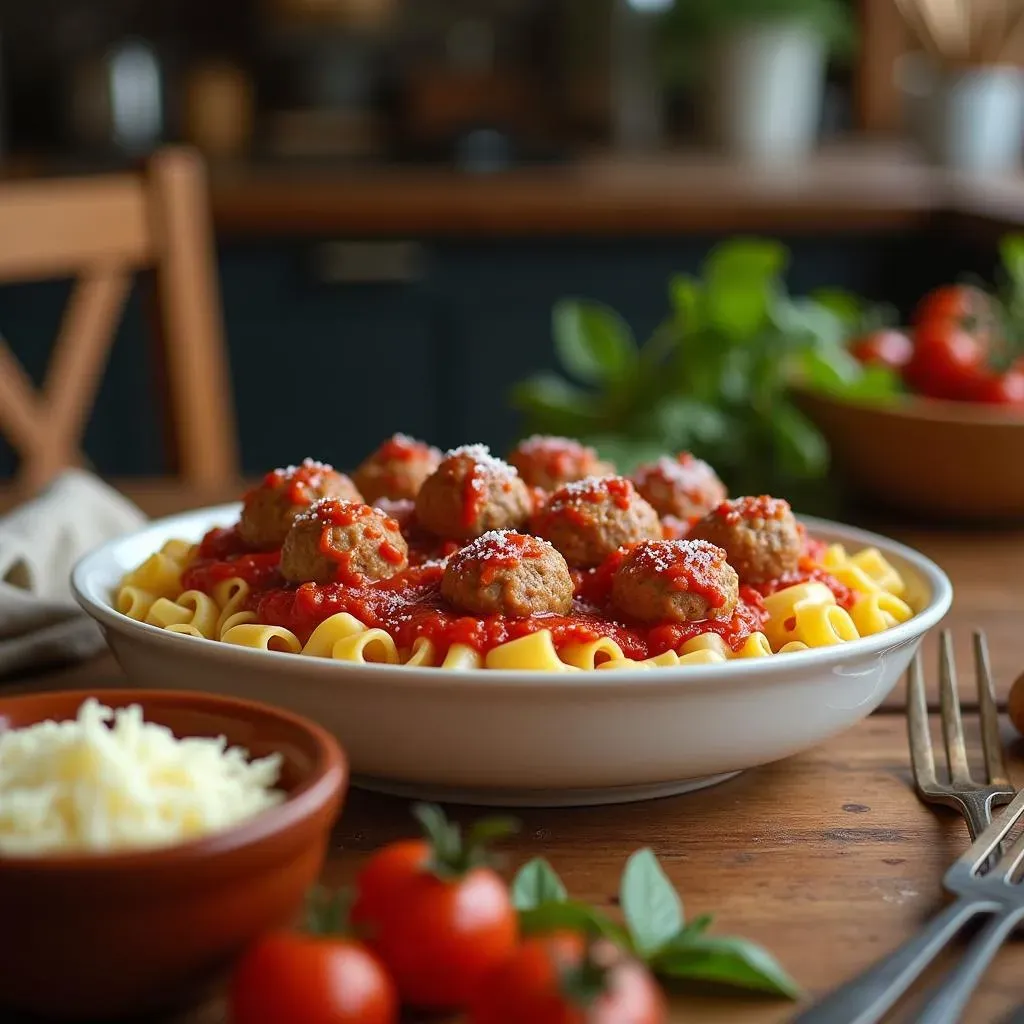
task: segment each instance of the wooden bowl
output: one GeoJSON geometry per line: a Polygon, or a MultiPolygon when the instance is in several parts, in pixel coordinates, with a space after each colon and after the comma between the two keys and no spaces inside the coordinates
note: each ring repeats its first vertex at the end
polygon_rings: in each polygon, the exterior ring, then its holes
{"type": "Polygon", "coordinates": [[[800,405],[819,427],[830,444],[835,465],[856,489],[882,504],[921,516],[983,522],[1024,518],[1024,415],[1000,407],[908,397],[894,404],[868,404],[837,399],[802,390],[795,395],[800,405]]]}
{"type": "Polygon", "coordinates": [[[200,693],[120,690],[93,692],[55,692],[0,699],[0,730],[26,726],[47,719],[70,720],[88,695],[110,707],[141,704],[145,719],[169,727],[178,737],[222,735],[257,758],[278,750],[284,759],[280,784],[289,794],[284,802],[229,830],[170,847],[112,854],[77,854],[42,857],[0,857],[0,964],[0,1006],[63,1020],[107,1020],[190,1005],[221,979],[245,946],[263,932],[291,921],[321,870],[330,829],[340,809],[348,779],[347,763],[335,740],[313,722],[263,704],[200,693]]]}

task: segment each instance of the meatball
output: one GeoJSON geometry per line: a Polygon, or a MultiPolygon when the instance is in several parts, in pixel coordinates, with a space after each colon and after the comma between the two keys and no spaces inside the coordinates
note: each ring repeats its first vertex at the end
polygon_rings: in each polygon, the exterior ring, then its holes
{"type": "Polygon", "coordinates": [[[684,521],[707,514],[728,498],[726,488],[710,465],[687,452],[682,452],[674,458],[664,456],[651,463],[638,467],[631,478],[640,494],[649,502],[662,517],[671,517],[684,521]]]}
{"type": "Polygon", "coordinates": [[[646,622],[680,622],[729,618],[737,606],[739,581],[736,570],[728,563],[724,549],[704,541],[682,540],[639,543],[626,553],[612,580],[612,599],[617,608],[628,617],[646,622]]]}
{"type": "Polygon", "coordinates": [[[570,609],[573,596],[573,582],[564,558],[551,544],[534,536],[508,531],[490,531],[459,550],[448,559],[441,585],[442,594],[454,607],[478,615],[499,614],[514,617],[523,617],[540,613],[565,613],[570,609]]]}
{"type": "Polygon", "coordinates": [[[613,475],[616,469],[612,464],[599,459],[595,450],[569,438],[550,436],[533,435],[518,444],[509,455],[509,462],[515,467],[527,485],[546,491],[553,491],[568,483],[594,476],[613,475]]]}
{"type": "Polygon", "coordinates": [[[738,498],[721,504],[695,524],[688,535],[689,539],[703,539],[726,550],[728,560],[744,583],[759,584],[798,570],[803,547],[801,531],[787,501],[766,496],[738,498]]]}
{"type": "Polygon", "coordinates": [[[424,480],[435,471],[441,460],[441,452],[437,449],[398,432],[386,441],[356,469],[353,475],[354,482],[367,502],[375,503],[382,498],[398,500],[415,498],[424,480]]]}
{"type": "Polygon", "coordinates": [[[547,503],[534,517],[533,526],[534,532],[552,542],[571,565],[583,568],[597,566],[621,546],[645,540],[662,539],[662,528],[657,513],[637,492],[629,480],[615,476],[587,479],[568,484],[553,493],[547,503]]]}
{"type": "Polygon", "coordinates": [[[419,524],[434,535],[451,539],[470,540],[490,530],[516,528],[525,523],[532,510],[532,500],[530,492],[513,467],[491,455],[488,448],[482,444],[457,448],[446,453],[436,471],[425,480],[416,498],[416,516],[419,524]]]}
{"type": "Polygon", "coordinates": [[[380,510],[360,503],[323,499],[295,518],[281,551],[281,573],[290,583],[311,582],[320,584],[338,582],[360,585],[368,581],[388,578],[408,567],[408,549],[397,523],[380,510]]]}
{"type": "Polygon", "coordinates": [[[347,501],[362,502],[362,496],[348,477],[336,471],[329,465],[306,458],[300,466],[291,466],[268,473],[261,484],[246,494],[238,528],[239,535],[249,547],[264,550],[276,550],[282,546],[295,518],[319,499],[329,497],[347,501]]]}

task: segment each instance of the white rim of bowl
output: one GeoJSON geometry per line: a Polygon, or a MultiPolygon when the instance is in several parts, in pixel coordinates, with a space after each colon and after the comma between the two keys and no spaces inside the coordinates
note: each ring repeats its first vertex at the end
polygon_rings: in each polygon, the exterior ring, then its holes
{"type": "MultiPolygon", "coordinates": [[[[941,620],[951,606],[954,588],[944,571],[930,559],[910,547],[873,532],[814,517],[798,516],[811,533],[842,534],[845,541],[876,548],[910,565],[927,583],[931,595],[927,604],[909,620],[880,633],[836,645],[811,649],[786,656],[732,660],[724,664],[613,671],[589,670],[565,673],[540,670],[478,669],[460,670],[367,663],[351,663],[311,657],[302,658],[303,672],[337,674],[373,672],[376,685],[388,683],[451,688],[505,685],[517,689],[547,689],[555,680],[561,686],[617,689],[623,685],[656,688],[667,685],[754,681],[783,671],[793,657],[804,668],[830,669],[860,657],[869,657],[920,639],[941,620]]],[[[182,644],[203,645],[211,661],[272,660],[294,668],[298,654],[250,648],[175,633],[130,618],[114,609],[112,595],[100,596],[91,580],[98,568],[110,563],[115,549],[151,533],[170,539],[169,527],[192,520],[206,521],[210,530],[219,520],[229,524],[240,508],[239,502],[204,508],[154,520],[141,529],[109,541],[80,559],[71,572],[71,590],[77,602],[101,625],[183,651],[182,644]]]]}

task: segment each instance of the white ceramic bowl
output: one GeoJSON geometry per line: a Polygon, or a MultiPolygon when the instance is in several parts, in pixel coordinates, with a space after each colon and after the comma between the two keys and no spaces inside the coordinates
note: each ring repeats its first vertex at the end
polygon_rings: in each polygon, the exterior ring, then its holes
{"type": "Polygon", "coordinates": [[[823,521],[804,519],[813,536],[857,548],[874,545],[904,573],[911,598],[920,610],[911,620],[888,631],[850,643],[790,655],[687,668],[562,674],[486,670],[464,672],[347,663],[251,649],[176,634],[126,618],[113,608],[113,594],[120,577],[174,536],[197,541],[209,528],[236,522],[240,506],[232,504],[166,518],[103,546],[80,561],[72,575],[73,592],[85,610],[99,622],[118,661],[136,686],[166,689],[197,689],[277,704],[319,722],[336,735],[349,755],[354,784],[398,794],[495,805],[564,805],[619,802],[684,792],[717,782],[741,770],[783,758],[810,747],[862,719],[880,704],[906,669],[924,634],[940,620],[951,604],[952,588],[944,573],[921,554],[878,535],[823,521]]]}

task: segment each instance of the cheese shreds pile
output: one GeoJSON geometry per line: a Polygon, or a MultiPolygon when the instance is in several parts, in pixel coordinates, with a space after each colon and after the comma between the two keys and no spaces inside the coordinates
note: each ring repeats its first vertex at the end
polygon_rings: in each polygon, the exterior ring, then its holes
{"type": "Polygon", "coordinates": [[[90,697],[81,704],[76,720],[50,721],[0,733],[0,857],[73,852],[102,852],[171,845],[228,828],[281,802],[285,795],[274,787],[279,780],[282,757],[279,753],[251,762],[245,749],[227,746],[226,738],[176,738],[168,728],[145,720],[138,704],[113,711],[90,697]]]}

